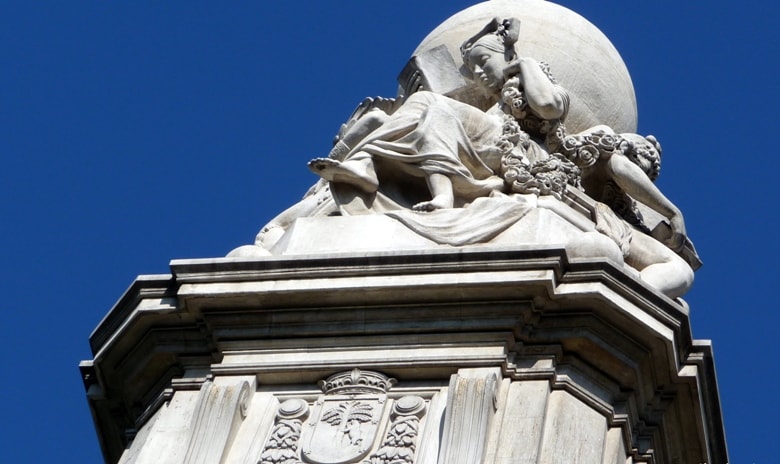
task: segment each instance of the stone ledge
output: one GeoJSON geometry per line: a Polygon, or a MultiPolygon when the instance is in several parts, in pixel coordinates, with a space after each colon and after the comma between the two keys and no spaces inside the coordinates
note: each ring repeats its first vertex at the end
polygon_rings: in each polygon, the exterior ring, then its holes
{"type": "Polygon", "coordinates": [[[548,382],[552,391],[563,391],[623,431],[625,446],[653,442],[657,434],[673,426],[662,412],[672,406],[681,425],[723,435],[717,393],[714,371],[709,345],[692,340],[686,307],[661,295],[606,259],[569,259],[564,248],[516,248],[480,246],[405,252],[351,253],[269,257],[255,260],[230,258],[173,261],[172,276],[139,277],[95,331],[91,340],[95,358],[83,364],[85,383],[104,447],[119,453],[128,442],[123,428],[135,431],[171,398],[172,385],[198,385],[211,376],[251,376],[263,385],[290,389],[354,366],[380,370],[406,382],[442,382],[463,368],[498,368],[508,382],[548,382]],[[122,417],[120,430],[108,425],[122,417]]]}

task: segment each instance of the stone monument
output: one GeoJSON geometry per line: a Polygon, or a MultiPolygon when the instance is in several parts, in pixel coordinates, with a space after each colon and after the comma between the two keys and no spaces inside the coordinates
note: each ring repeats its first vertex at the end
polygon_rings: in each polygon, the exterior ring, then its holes
{"type": "Polygon", "coordinates": [[[94,360],[81,362],[82,374],[106,461],[126,463],[366,464],[587,463],[728,463],[711,346],[691,336],[688,307],[682,299],[701,263],[686,230],[682,212],[653,184],[660,171],[661,147],[656,137],[636,134],[636,104],[629,74],[615,49],[595,27],[568,9],[542,0],[490,0],[455,14],[424,39],[400,74],[396,97],[365,99],[341,127],[331,152],[307,165],[320,178],[301,201],[283,211],[260,230],[255,243],[232,250],[226,258],[172,261],[172,275],[139,277],[90,337],[94,360]]]}

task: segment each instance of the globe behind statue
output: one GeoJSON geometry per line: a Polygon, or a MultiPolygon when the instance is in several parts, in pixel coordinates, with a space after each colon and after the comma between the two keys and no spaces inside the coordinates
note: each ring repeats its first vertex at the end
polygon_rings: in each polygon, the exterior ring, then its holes
{"type": "Polygon", "coordinates": [[[554,77],[568,92],[572,99],[566,125],[570,132],[578,132],[600,124],[610,126],[617,132],[635,132],[637,128],[637,116],[636,99],[630,75],[620,55],[605,35],[591,23],[576,13],[564,7],[542,0],[491,0],[472,6],[450,17],[428,35],[417,48],[413,55],[418,56],[444,45],[461,73],[469,72],[463,68],[460,53],[460,45],[495,17],[503,19],[513,17],[521,20],[520,35],[516,48],[519,56],[527,56],[548,64],[554,77]]]}

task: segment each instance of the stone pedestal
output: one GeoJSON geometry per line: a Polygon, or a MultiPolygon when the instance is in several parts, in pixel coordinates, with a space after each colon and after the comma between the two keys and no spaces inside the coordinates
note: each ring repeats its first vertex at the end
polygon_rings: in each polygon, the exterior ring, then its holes
{"type": "Polygon", "coordinates": [[[568,258],[564,248],[555,246],[520,249],[477,246],[428,248],[423,250],[174,261],[171,275],[139,277],[98,327],[90,340],[95,359],[81,363],[87,394],[107,463],[414,463],[423,464],[486,463],[724,463],[728,461],[710,343],[692,339],[687,306],[655,291],[609,260],[568,258]]]}

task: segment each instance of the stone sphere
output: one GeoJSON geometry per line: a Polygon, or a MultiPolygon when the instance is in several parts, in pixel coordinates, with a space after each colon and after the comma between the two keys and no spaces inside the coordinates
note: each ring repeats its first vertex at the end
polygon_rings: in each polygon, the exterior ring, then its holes
{"type": "Polygon", "coordinates": [[[430,33],[415,50],[414,55],[445,44],[458,66],[463,66],[459,50],[462,43],[479,31],[494,17],[502,19],[514,17],[521,21],[520,33],[516,48],[519,56],[526,56],[548,64],[554,77],[569,93],[571,100],[570,110],[566,120],[566,126],[570,133],[581,131],[596,125],[603,124],[610,126],[617,132],[636,132],[637,124],[636,98],[629,73],[620,55],[605,35],[591,23],[576,13],[562,6],[542,0],[490,0],[470,7],[452,16],[430,33]]]}

